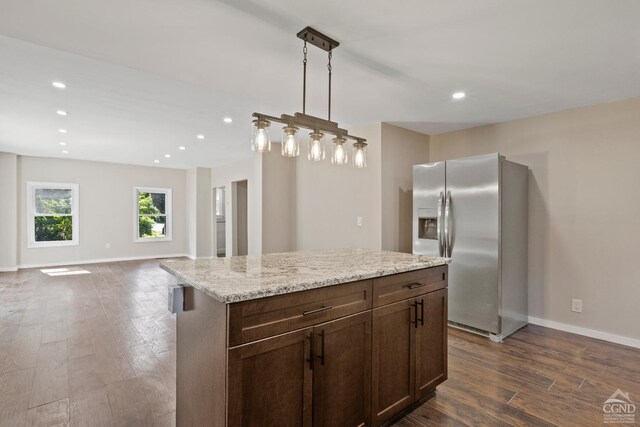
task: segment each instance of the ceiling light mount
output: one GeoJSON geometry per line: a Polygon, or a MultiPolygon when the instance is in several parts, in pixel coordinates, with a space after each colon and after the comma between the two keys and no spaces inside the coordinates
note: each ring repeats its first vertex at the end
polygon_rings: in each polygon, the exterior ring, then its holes
{"type": "Polygon", "coordinates": [[[348,130],[340,128],[338,123],[331,121],[332,77],[332,52],[340,43],[309,26],[298,32],[297,37],[304,41],[303,52],[303,86],[302,113],[298,112],[293,115],[283,114],[279,117],[270,116],[260,113],[253,113],[253,135],[251,147],[252,151],[262,152],[270,151],[269,125],[273,122],[285,124],[283,142],[282,155],[289,157],[298,157],[298,152],[295,134],[298,128],[303,128],[311,130],[308,156],[310,160],[319,161],[325,159],[324,134],[334,135],[333,143],[339,145],[338,152],[333,160],[333,164],[345,164],[347,155],[343,145],[346,139],[355,140],[354,151],[359,159],[364,158],[364,162],[353,163],[357,167],[366,167],[366,143],[364,138],[350,135],[348,130]],[[323,50],[328,52],[328,101],[327,120],[306,114],[306,81],[307,59],[307,42],[323,50]]]}
{"type": "Polygon", "coordinates": [[[322,33],[308,26],[299,32],[297,33],[297,37],[305,41],[310,43],[319,48],[328,52],[331,51],[339,46],[339,42],[336,41],[322,33]]]}

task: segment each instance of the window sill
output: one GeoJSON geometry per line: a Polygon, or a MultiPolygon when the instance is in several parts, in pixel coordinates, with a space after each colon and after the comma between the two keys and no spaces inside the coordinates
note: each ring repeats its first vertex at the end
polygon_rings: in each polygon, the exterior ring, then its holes
{"type": "Polygon", "coordinates": [[[70,241],[56,241],[34,242],[28,242],[27,247],[28,249],[37,248],[59,247],[70,246],[78,246],[79,242],[76,240],[70,241]]]}
{"type": "Polygon", "coordinates": [[[172,241],[172,237],[164,237],[160,238],[140,238],[134,239],[134,243],[150,243],[155,242],[172,241]]]}

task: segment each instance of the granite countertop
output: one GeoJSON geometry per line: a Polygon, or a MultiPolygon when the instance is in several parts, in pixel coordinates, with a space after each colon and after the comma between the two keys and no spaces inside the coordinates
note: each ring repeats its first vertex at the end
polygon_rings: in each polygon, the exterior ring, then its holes
{"type": "Polygon", "coordinates": [[[202,260],[173,260],[160,263],[160,267],[178,278],[179,283],[193,287],[224,303],[231,303],[317,288],[409,271],[448,264],[451,260],[447,258],[415,255],[395,252],[358,249],[338,249],[340,250],[288,252],[251,256],[240,256],[202,260]]]}

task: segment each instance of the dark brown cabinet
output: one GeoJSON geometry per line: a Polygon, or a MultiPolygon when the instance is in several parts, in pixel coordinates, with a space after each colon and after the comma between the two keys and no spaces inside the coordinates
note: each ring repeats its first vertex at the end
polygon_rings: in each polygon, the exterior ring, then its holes
{"type": "Polygon", "coordinates": [[[415,368],[415,334],[411,325],[412,311],[412,303],[410,299],[384,306],[373,310],[372,315],[372,356],[372,400],[374,423],[378,424],[386,421],[412,403],[414,399],[414,385],[413,381],[415,368]]]}
{"type": "Polygon", "coordinates": [[[377,426],[393,419],[420,400],[430,395],[447,376],[447,265],[326,287],[229,304],[221,303],[194,288],[185,288],[185,310],[178,313],[177,386],[176,420],[178,426],[250,427],[254,426],[333,427],[377,426]]]}
{"type": "Polygon", "coordinates": [[[369,425],[370,411],[371,315],[369,311],[363,313],[324,323],[312,328],[308,328],[238,347],[229,350],[229,426],[339,426],[352,427],[369,425]]]}
{"type": "Polygon", "coordinates": [[[446,379],[447,371],[447,329],[447,289],[442,289],[424,295],[373,309],[372,332],[373,339],[372,350],[372,386],[373,426],[385,423],[413,403],[427,396],[434,391],[436,386],[446,379]]]}
{"type": "Polygon", "coordinates": [[[416,344],[416,354],[415,384],[416,400],[426,397],[434,390],[436,386],[444,381],[447,375],[447,290],[443,289],[425,295],[416,299],[419,322],[419,327],[415,328],[416,344]]]}
{"type": "Polygon", "coordinates": [[[371,384],[370,380],[371,358],[371,311],[322,324],[314,327],[314,347],[316,356],[313,376],[314,426],[339,426],[350,427],[370,425],[370,404],[371,384]]]}
{"type": "Polygon", "coordinates": [[[228,426],[244,426],[312,426],[312,371],[310,367],[312,328],[306,328],[228,350],[228,426]]]}

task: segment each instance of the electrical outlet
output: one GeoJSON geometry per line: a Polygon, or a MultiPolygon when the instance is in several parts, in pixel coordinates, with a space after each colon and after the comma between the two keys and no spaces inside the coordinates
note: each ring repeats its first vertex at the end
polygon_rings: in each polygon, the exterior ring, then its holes
{"type": "Polygon", "coordinates": [[[358,226],[362,226],[363,224],[363,218],[360,216],[359,215],[356,219],[356,225],[358,226]]]}
{"type": "Polygon", "coordinates": [[[105,245],[107,249],[110,249],[110,243],[106,243],[106,245],[105,245]]]}
{"type": "Polygon", "coordinates": [[[583,301],[580,299],[572,299],[572,311],[575,312],[582,313],[583,309],[583,301]]]}

